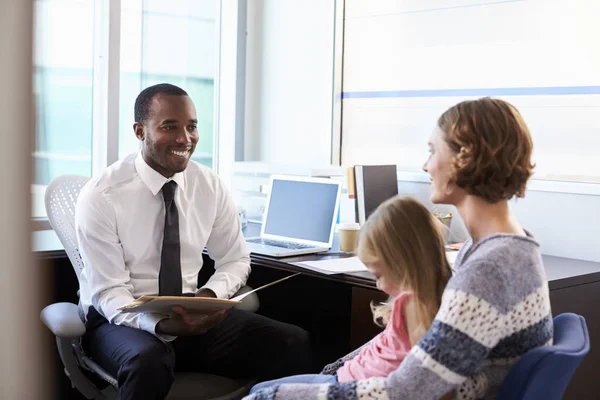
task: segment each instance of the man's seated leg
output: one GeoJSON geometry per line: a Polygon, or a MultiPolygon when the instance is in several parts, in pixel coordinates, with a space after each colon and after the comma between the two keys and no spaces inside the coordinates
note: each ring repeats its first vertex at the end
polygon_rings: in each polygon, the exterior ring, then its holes
{"type": "Polygon", "coordinates": [[[174,343],[178,361],[178,368],[235,377],[256,377],[261,381],[297,374],[313,372],[309,333],[294,325],[273,320],[263,316],[241,310],[232,309],[224,320],[205,334],[197,337],[180,337],[174,343]]]}
{"type": "Polygon", "coordinates": [[[119,399],[164,399],[168,393],[174,380],[175,355],[171,344],[165,343],[154,336],[142,330],[128,327],[110,324],[99,315],[96,310],[90,308],[88,315],[88,328],[83,343],[86,354],[117,379],[119,387],[119,399]]]}

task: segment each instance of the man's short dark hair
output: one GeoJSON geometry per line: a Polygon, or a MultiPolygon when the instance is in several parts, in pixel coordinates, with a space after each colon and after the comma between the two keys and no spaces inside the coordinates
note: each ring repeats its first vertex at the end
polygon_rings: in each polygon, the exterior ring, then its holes
{"type": "Polygon", "coordinates": [[[149,117],[152,98],[156,95],[160,93],[171,95],[188,95],[186,91],[174,85],[166,83],[161,83],[146,88],[140,92],[136,99],[134,109],[134,114],[135,122],[142,123],[149,117]]]}

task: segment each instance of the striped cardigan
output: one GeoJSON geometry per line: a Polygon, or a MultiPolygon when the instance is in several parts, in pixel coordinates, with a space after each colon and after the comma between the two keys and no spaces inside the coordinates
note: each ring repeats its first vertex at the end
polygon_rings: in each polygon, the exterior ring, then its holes
{"type": "Polygon", "coordinates": [[[438,399],[450,391],[455,390],[457,399],[493,399],[505,375],[518,358],[534,347],[552,344],[553,328],[547,281],[538,244],[533,238],[506,234],[497,234],[484,239],[474,245],[469,240],[458,254],[455,264],[455,272],[444,292],[440,309],[431,327],[398,368],[386,378],[380,377],[345,383],[316,385],[284,384],[259,391],[245,398],[254,400],[299,399],[305,400],[368,399],[438,399]]]}

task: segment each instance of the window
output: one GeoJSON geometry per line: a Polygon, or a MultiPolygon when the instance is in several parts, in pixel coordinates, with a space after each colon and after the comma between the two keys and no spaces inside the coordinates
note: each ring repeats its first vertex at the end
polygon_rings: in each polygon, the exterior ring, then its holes
{"type": "Polygon", "coordinates": [[[218,30],[221,1],[217,0],[173,0],[168,2],[157,0],[35,0],[35,68],[34,85],[36,104],[36,141],[34,153],[35,177],[32,187],[33,204],[32,217],[45,218],[44,195],[45,187],[55,177],[65,174],[91,175],[101,168],[138,149],[140,144],[133,134],[133,107],[136,96],[145,87],[162,82],[174,83],[187,91],[195,103],[198,117],[200,138],[192,159],[214,168],[214,100],[216,71],[219,66],[217,54],[220,50],[218,30]],[[103,80],[108,74],[101,67],[100,51],[107,51],[109,69],[117,71],[119,78],[119,93],[103,80]],[[118,99],[118,124],[115,116],[107,116],[97,111],[103,109],[99,99],[118,99]],[[120,35],[110,37],[109,29],[99,28],[115,24],[120,27],[120,35]],[[98,118],[113,119],[115,124],[98,123],[98,118]],[[107,86],[109,93],[105,96],[99,95],[107,86]],[[119,129],[102,129],[108,125],[119,129]],[[101,46],[108,44],[108,50],[101,46]]]}
{"type": "Polygon", "coordinates": [[[217,0],[180,0],[167,2],[158,0],[124,0],[122,4],[120,72],[119,159],[140,148],[139,142],[133,133],[133,107],[137,94],[145,87],[164,82],[174,84],[186,90],[195,103],[198,119],[199,141],[192,159],[210,167],[213,165],[213,124],[216,32],[217,0]]]}
{"type": "Polygon", "coordinates": [[[91,175],[92,141],[93,58],[94,38],[94,6],[92,2],[72,0],[36,0],[35,5],[35,20],[34,89],[36,108],[36,137],[34,154],[35,174],[33,188],[33,217],[44,217],[45,213],[43,196],[46,185],[57,176],[68,173],[86,175],[91,175]]]}
{"type": "Polygon", "coordinates": [[[502,98],[514,104],[522,113],[532,133],[534,143],[535,179],[600,183],[600,164],[597,160],[597,150],[600,146],[600,125],[597,117],[600,112],[600,51],[595,40],[600,34],[596,16],[600,13],[600,1],[543,0],[486,2],[477,0],[455,0],[439,2],[372,2],[364,0],[347,0],[345,4],[342,136],[342,164],[395,163],[405,171],[419,171],[426,158],[426,142],[440,114],[448,107],[462,100],[488,96],[502,98]]]}

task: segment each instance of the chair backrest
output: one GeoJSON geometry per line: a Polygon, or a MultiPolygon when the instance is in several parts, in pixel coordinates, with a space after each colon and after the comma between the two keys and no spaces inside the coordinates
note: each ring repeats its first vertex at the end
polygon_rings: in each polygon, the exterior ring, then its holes
{"type": "Polygon", "coordinates": [[[76,238],[75,223],[75,206],[80,192],[82,188],[91,178],[75,175],[64,175],[58,177],[51,181],[47,187],[45,194],[45,208],[51,225],[65,249],[77,276],[78,280],[83,267],[83,262],[80,255],[76,238]]]}
{"type": "Polygon", "coordinates": [[[561,399],[567,387],[572,376],[579,365],[588,353],[590,348],[589,336],[585,320],[582,316],[571,313],[559,314],[554,319],[554,336],[553,345],[536,348],[527,353],[512,367],[501,386],[498,395],[498,399],[525,400],[543,399],[547,400],[561,399]]]}

